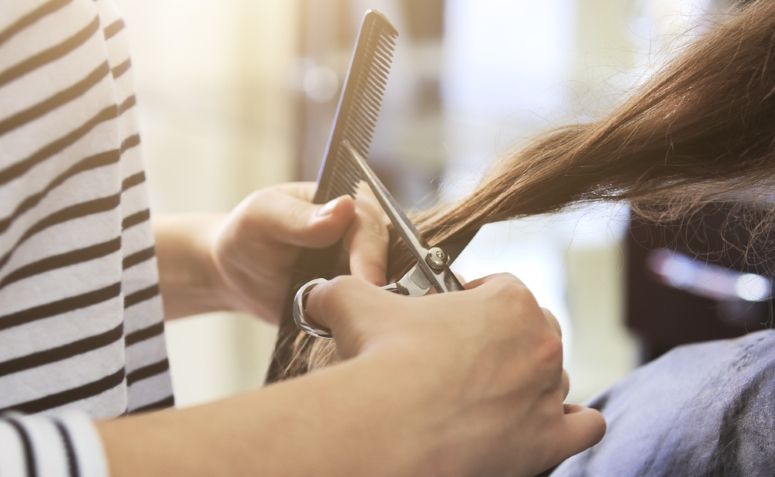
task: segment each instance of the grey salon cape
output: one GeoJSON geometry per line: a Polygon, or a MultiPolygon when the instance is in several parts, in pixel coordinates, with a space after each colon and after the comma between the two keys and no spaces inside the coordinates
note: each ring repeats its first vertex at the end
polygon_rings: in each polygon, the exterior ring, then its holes
{"type": "Polygon", "coordinates": [[[606,435],[598,445],[567,460],[549,474],[553,477],[578,476],[720,476],[775,477],[775,330],[765,330],[734,339],[683,346],[640,368],[591,402],[591,406],[601,410],[609,426],[606,435]]]}

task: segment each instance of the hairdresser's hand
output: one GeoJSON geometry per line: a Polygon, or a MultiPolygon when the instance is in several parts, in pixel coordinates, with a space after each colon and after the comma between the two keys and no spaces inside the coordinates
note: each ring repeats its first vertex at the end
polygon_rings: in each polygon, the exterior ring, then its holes
{"type": "Polygon", "coordinates": [[[290,283],[292,268],[302,248],[324,248],[342,240],[345,251],[349,254],[349,266],[352,274],[378,285],[384,285],[388,242],[387,219],[370,191],[365,188],[360,191],[357,200],[344,196],[323,205],[311,204],[315,188],[314,183],[289,183],[260,190],[252,194],[236,207],[218,229],[213,242],[213,260],[222,280],[226,300],[242,309],[272,321],[278,321],[290,283]]]}
{"type": "Polygon", "coordinates": [[[155,217],[154,226],[161,287],[166,316],[170,318],[218,310],[238,310],[248,312],[272,322],[278,321],[287,294],[293,265],[302,247],[319,248],[328,246],[342,240],[347,256],[341,257],[353,274],[375,284],[384,283],[388,240],[387,219],[368,188],[359,191],[357,201],[347,195],[322,206],[310,203],[316,185],[309,183],[289,183],[256,191],[245,199],[228,215],[188,215],[155,217]]]}
{"type": "Polygon", "coordinates": [[[392,417],[392,432],[412,441],[407,447],[421,449],[419,475],[533,475],[594,444],[602,438],[606,424],[597,411],[562,403],[568,392],[568,379],[562,368],[562,347],[559,326],[552,315],[538,306],[533,296],[520,281],[509,275],[497,275],[469,283],[466,291],[418,298],[407,298],[387,293],[356,278],[341,277],[312,289],[307,304],[308,317],[332,330],[341,358],[381,362],[379,379],[395,391],[385,399],[386,413],[398,410],[406,415],[392,417]]]}

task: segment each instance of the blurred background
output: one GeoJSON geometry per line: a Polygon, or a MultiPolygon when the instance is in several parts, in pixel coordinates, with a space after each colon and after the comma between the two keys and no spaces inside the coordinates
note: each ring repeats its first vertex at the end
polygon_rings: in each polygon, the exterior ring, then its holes
{"type": "MultiPolygon", "coordinates": [[[[252,190],[287,180],[315,180],[360,19],[369,7],[382,10],[401,32],[370,159],[378,174],[407,209],[418,209],[467,194],[494,160],[541,131],[566,123],[593,120],[610,109],[712,23],[710,14],[728,9],[730,2],[714,0],[422,0],[160,0],[116,0],[128,23],[152,202],[157,214],[202,211],[227,211],[252,190]]],[[[770,297],[771,281],[751,270],[732,270],[722,264],[712,268],[655,244],[644,248],[662,255],[644,253],[633,259],[629,213],[625,205],[601,204],[557,214],[486,226],[452,268],[467,278],[505,270],[521,277],[533,290],[541,304],[553,310],[564,327],[566,365],[572,377],[571,400],[584,400],[599,392],[644,360],[677,343],[653,342],[633,321],[633,302],[649,302],[651,294],[638,297],[630,288],[647,289],[637,281],[647,275],[656,284],[694,297],[715,314],[718,302],[763,302],[770,297]],[[722,274],[732,294],[703,296],[692,276],[714,284],[722,274]]],[[[260,385],[274,341],[274,328],[251,317],[229,314],[211,314],[174,321],[167,327],[174,386],[180,405],[202,402],[260,385]]],[[[669,303],[654,313],[672,321],[669,303]]]]}

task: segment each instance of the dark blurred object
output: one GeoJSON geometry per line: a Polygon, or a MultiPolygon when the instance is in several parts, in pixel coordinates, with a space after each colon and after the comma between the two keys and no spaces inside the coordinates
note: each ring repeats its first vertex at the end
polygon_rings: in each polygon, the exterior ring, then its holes
{"type": "Polygon", "coordinates": [[[626,322],[639,338],[642,346],[642,362],[648,362],[680,344],[733,337],[773,326],[772,276],[775,269],[775,233],[761,233],[753,238],[747,225],[754,224],[765,215],[749,209],[744,215],[730,205],[712,204],[686,219],[658,224],[632,214],[626,241],[626,322]]]}

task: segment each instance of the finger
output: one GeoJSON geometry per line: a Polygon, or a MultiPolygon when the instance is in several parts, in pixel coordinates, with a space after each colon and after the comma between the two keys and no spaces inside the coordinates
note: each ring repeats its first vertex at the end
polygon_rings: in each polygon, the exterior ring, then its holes
{"type": "Polygon", "coordinates": [[[566,370],[564,368],[562,372],[561,383],[561,396],[563,401],[566,399],[569,393],[570,385],[569,380],[569,376],[566,370]]]}
{"type": "Polygon", "coordinates": [[[466,285],[466,289],[472,289],[474,293],[485,295],[481,298],[489,302],[507,300],[521,307],[520,315],[544,317],[539,311],[539,307],[535,297],[522,281],[510,274],[506,273],[501,273],[484,277],[470,282],[466,285]]]}
{"type": "Polygon", "coordinates": [[[605,420],[599,411],[578,405],[571,405],[565,407],[566,411],[562,423],[558,430],[555,449],[557,453],[554,457],[556,463],[570,456],[578,453],[596,444],[603,438],[606,428],[605,420]]]}
{"type": "Polygon", "coordinates": [[[288,182],[274,186],[279,190],[283,191],[289,195],[299,198],[307,202],[312,203],[317,189],[317,183],[313,182],[288,182]]]}
{"type": "Polygon", "coordinates": [[[360,182],[357,187],[356,194],[356,201],[361,209],[368,214],[381,222],[387,223],[389,220],[382,207],[371,189],[366,182],[360,182]]]}
{"type": "Polygon", "coordinates": [[[577,404],[571,403],[567,403],[563,404],[564,414],[570,414],[578,412],[584,409],[585,409],[585,407],[577,404]]]}
{"type": "Polygon", "coordinates": [[[337,344],[338,351],[344,359],[359,354],[369,341],[386,322],[375,317],[380,311],[392,309],[395,296],[358,278],[350,276],[341,276],[310,289],[306,302],[305,311],[309,319],[331,331],[337,344]]]}
{"type": "Polygon", "coordinates": [[[473,289],[478,288],[484,285],[491,285],[500,283],[509,284],[509,283],[525,287],[524,283],[516,277],[507,273],[498,273],[479,278],[466,283],[465,288],[468,289],[473,289]]]}
{"type": "Polygon", "coordinates": [[[345,250],[349,252],[349,261],[351,273],[377,285],[383,285],[385,281],[387,262],[389,238],[387,227],[383,224],[375,221],[370,217],[360,211],[356,211],[356,217],[345,236],[344,243],[345,250]]]}
{"type": "Polygon", "coordinates": [[[353,200],[348,196],[342,196],[322,205],[314,204],[284,192],[269,190],[256,194],[244,213],[242,232],[260,231],[264,236],[280,243],[303,247],[320,248],[332,245],[342,238],[356,214],[353,200]]]}
{"type": "Polygon", "coordinates": [[[346,234],[343,245],[345,249],[349,254],[349,263],[351,273],[377,285],[384,285],[387,266],[389,235],[387,224],[387,218],[369,188],[362,182],[356,196],[356,212],[355,217],[346,234]]]}
{"type": "Polygon", "coordinates": [[[542,311],[546,320],[550,325],[557,333],[562,338],[562,330],[560,325],[558,321],[551,311],[547,309],[542,307],[542,311]]]}

